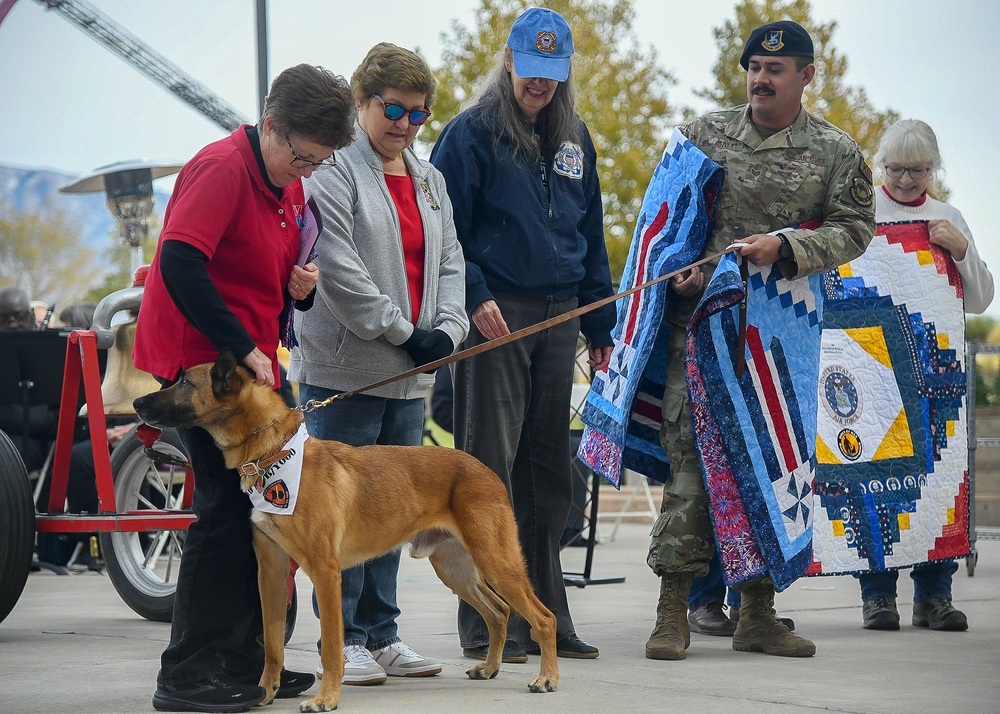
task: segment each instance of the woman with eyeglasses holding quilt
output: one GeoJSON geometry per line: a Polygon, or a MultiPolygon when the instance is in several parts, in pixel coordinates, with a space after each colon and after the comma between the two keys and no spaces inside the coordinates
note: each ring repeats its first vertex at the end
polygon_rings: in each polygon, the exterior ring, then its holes
{"type": "MultiPolygon", "coordinates": [[[[928,221],[930,242],[950,252],[961,277],[966,312],[978,314],[986,311],[994,296],[994,280],[986,264],[979,255],[969,227],[958,209],[934,198],[932,181],[942,165],[936,137],[930,126],[920,120],[901,120],[889,127],[883,136],[873,162],[884,182],[876,192],[876,221],[880,223],[928,221]]],[[[954,559],[917,565],[909,572],[915,586],[911,624],[935,630],[959,631],[968,629],[967,616],[952,605],[952,577],[959,567],[954,559]]],[[[899,630],[900,619],[896,604],[898,571],[882,571],[859,576],[863,606],[863,628],[875,630],[899,630]]]]}
{"type": "MultiPolygon", "coordinates": [[[[297,314],[295,329],[300,344],[292,350],[289,379],[299,382],[302,404],[360,388],[451,354],[466,335],[464,259],[455,233],[451,205],[441,174],[409,148],[428,117],[436,83],[426,62],[413,52],[385,42],[373,47],[352,76],[351,87],[358,113],[353,142],[337,154],[337,166],[315,173],[304,185],[307,200],[316,202],[322,224],[315,261],[321,274],[312,310],[297,314]]],[[[345,670],[343,684],[362,685],[383,683],[387,676],[415,677],[436,675],[442,668],[441,663],[422,657],[401,641],[397,633],[396,579],[401,551],[395,550],[342,573],[345,670]]],[[[435,380],[432,374],[420,374],[306,413],[309,434],[354,445],[419,445],[423,436],[424,398],[435,380]]]]}
{"type": "MultiPolygon", "coordinates": [[[[276,354],[280,334],[292,307],[308,309],[318,274],[314,264],[296,265],[300,251],[300,216],[304,208],[301,179],[334,159],[333,152],[349,142],[354,110],[347,81],[321,68],[303,64],[282,71],[272,82],[261,120],[201,149],[181,170],[168,203],[156,253],[145,284],[133,355],[135,365],[167,384],[177,381],[186,368],[213,360],[226,347],[254,374],[258,383],[277,387],[279,370],[276,354]]],[[[236,712],[256,706],[266,694],[258,684],[263,667],[262,620],[250,519],[251,503],[235,470],[226,468],[222,454],[203,428],[178,429],[195,474],[194,521],[187,532],[177,582],[169,643],[162,655],[153,707],[165,711],[236,712]]],[[[314,683],[313,674],[282,671],[278,697],[295,697],[314,683]]]]}

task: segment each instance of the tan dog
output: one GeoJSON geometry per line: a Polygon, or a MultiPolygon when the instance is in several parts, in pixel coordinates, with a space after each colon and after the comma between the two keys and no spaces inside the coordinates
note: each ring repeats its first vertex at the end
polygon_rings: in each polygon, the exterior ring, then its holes
{"type": "MultiPolygon", "coordinates": [[[[254,510],[252,514],[264,627],[265,664],[260,684],[268,693],[262,704],[269,704],[277,693],[284,656],[284,626],[289,555],[297,561],[315,586],[320,615],[323,677],[317,695],[299,705],[302,712],[332,711],[338,704],[344,667],[340,572],[409,542],[413,557],[428,557],[441,580],[482,615],[489,629],[490,643],[486,660],[466,671],[471,679],[493,679],[500,667],[510,605],[529,622],[541,652],[540,673],[528,686],[532,692],[555,691],[559,679],[556,655],[556,619],[533,594],[506,490],[498,477],[478,460],[458,450],[436,447],[352,446],[313,438],[306,440],[298,501],[292,515],[273,515],[254,510]]],[[[251,374],[226,349],[214,363],[192,367],[173,387],[135,399],[135,409],[144,422],[156,427],[202,427],[211,434],[231,469],[264,463],[280,451],[304,420],[301,411],[289,410],[275,390],[256,384],[251,374]]],[[[242,476],[244,490],[255,485],[254,474],[242,476]]]]}

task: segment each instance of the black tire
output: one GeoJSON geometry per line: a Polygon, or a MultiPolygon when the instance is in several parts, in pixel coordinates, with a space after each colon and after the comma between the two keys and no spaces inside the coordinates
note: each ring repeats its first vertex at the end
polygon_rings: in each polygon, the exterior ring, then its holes
{"type": "MultiPolygon", "coordinates": [[[[110,580],[126,604],[141,616],[152,621],[169,622],[172,617],[175,589],[186,530],[165,530],[133,533],[109,532],[100,534],[100,546],[110,580]]],[[[147,456],[133,429],[114,449],[111,456],[117,507],[120,512],[150,509],[179,510],[186,479],[184,466],[162,460],[155,462],[147,456]]],[[[174,430],[165,428],[156,448],[181,463],[187,460],[180,438],[174,430]]]]}
{"type": "Polygon", "coordinates": [[[4,620],[14,607],[23,591],[30,570],[35,536],[35,515],[31,489],[26,470],[19,454],[7,435],[0,431],[0,623],[4,620]]]}

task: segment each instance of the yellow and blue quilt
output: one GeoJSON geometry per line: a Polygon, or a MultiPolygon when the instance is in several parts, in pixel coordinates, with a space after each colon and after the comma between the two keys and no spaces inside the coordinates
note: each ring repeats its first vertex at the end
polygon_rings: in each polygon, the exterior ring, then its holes
{"type": "Polygon", "coordinates": [[[926,222],[881,224],[865,255],[825,275],[825,309],[819,373],[814,528],[814,560],[810,574],[842,574],[894,568],[969,554],[969,493],[965,351],[965,320],[960,277],[948,252],[930,244],[926,222]]]}

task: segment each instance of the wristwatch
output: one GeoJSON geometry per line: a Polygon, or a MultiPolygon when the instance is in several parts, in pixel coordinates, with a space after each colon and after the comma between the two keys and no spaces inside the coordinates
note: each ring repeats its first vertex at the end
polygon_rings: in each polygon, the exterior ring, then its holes
{"type": "Polygon", "coordinates": [[[786,260],[794,260],[794,254],[788,238],[782,233],[778,233],[777,235],[781,241],[778,252],[779,259],[786,260]]]}

